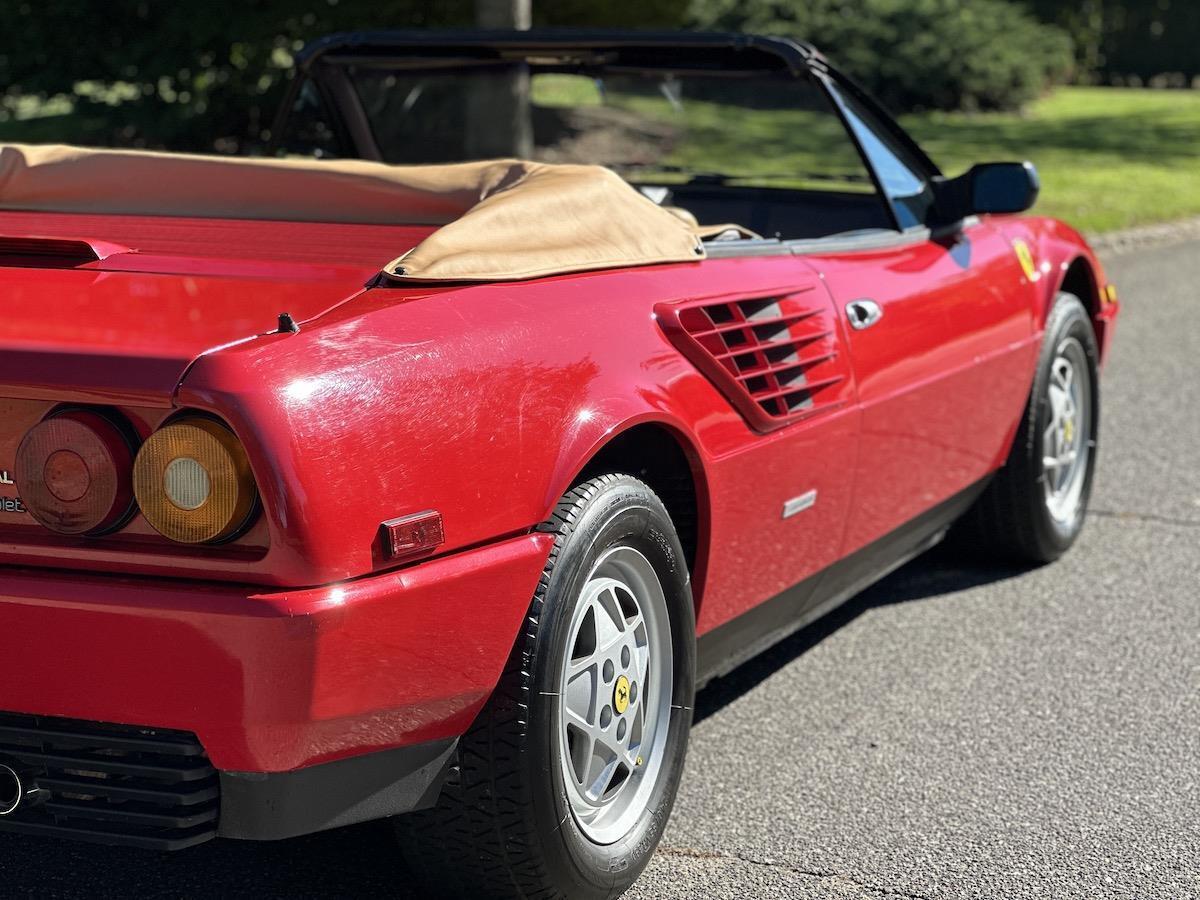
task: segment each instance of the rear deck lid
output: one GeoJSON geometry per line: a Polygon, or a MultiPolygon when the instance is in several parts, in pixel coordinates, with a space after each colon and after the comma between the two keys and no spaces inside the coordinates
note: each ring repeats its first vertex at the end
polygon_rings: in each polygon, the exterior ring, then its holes
{"type": "Polygon", "coordinates": [[[0,213],[0,397],[166,406],[189,363],[208,350],[276,330],[279,313],[289,313],[298,323],[311,319],[359,292],[394,254],[397,242],[416,242],[428,229],[303,223],[12,213],[0,213]]]}

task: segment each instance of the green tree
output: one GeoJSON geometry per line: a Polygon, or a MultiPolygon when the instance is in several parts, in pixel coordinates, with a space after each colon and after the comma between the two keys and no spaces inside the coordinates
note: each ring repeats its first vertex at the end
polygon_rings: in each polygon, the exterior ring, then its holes
{"type": "Polygon", "coordinates": [[[107,0],[103,3],[74,0],[0,0],[0,19],[6,23],[0,50],[0,109],[14,110],[23,98],[69,97],[76,103],[75,134],[63,135],[67,139],[188,149],[233,149],[260,141],[280,98],[293,52],[309,40],[331,31],[375,27],[420,27],[468,24],[473,16],[473,0],[374,0],[206,0],[201,4],[146,0],[107,0]]]}
{"type": "Polygon", "coordinates": [[[689,0],[533,0],[534,24],[556,27],[654,28],[677,28],[684,23],[688,13],[689,0]]]}
{"type": "Polygon", "coordinates": [[[1192,0],[1037,0],[1024,0],[1028,8],[1044,21],[1053,23],[1070,31],[1076,41],[1076,58],[1082,81],[1103,81],[1125,76],[1137,76],[1145,82],[1164,73],[1178,73],[1186,82],[1200,74],[1200,3],[1192,0]]]}
{"type": "MultiPolygon", "coordinates": [[[[202,4],[147,0],[0,0],[0,20],[6,24],[0,47],[0,121],[57,98],[75,114],[57,118],[45,134],[75,142],[234,152],[260,146],[282,94],[294,53],[307,41],[336,30],[471,26],[476,18],[475,0],[207,0],[202,4]]],[[[998,0],[544,0],[532,0],[536,26],[617,27],[711,27],[801,34],[829,48],[841,63],[895,107],[986,108],[1014,106],[1037,94],[1069,64],[1068,42],[1059,30],[1035,24],[1021,9],[998,0]]]]}
{"type": "MultiPolygon", "coordinates": [[[[308,41],[334,31],[392,28],[469,27],[476,23],[476,0],[208,0],[195,4],[157,0],[0,0],[0,21],[6,23],[0,45],[0,120],[33,103],[60,97],[73,103],[77,114],[56,122],[58,137],[77,142],[234,152],[260,145],[281,97],[294,53],[308,41]]],[[[618,0],[609,4],[580,0],[534,0],[535,25],[650,26],[678,25],[688,0],[618,0]]]]}
{"type": "Polygon", "coordinates": [[[897,111],[926,108],[947,109],[1012,109],[1030,101],[1069,73],[1071,66],[1071,42],[1063,30],[1039,23],[1023,9],[1004,0],[694,0],[689,14],[695,26],[790,35],[812,41],[885,103],[897,111]]]}

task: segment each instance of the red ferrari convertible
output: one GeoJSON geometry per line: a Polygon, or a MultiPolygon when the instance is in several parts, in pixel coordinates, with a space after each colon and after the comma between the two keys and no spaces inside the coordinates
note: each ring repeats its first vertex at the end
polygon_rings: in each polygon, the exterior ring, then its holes
{"type": "Polygon", "coordinates": [[[1068,550],[1083,524],[1095,464],[1101,370],[1119,304],[1081,235],[1057,221],[1017,215],[1035,203],[1039,181],[1029,163],[988,163],[949,179],[875,103],[805,43],[737,35],[563,33],[339,34],[306,49],[266,158],[242,159],[42,146],[0,146],[0,635],[0,830],[174,850],[218,836],[270,840],[393,815],[403,851],[431,891],[477,896],[603,898],[621,894],[655,851],[681,777],[696,690],[951,534],[969,551],[1044,564],[1068,550]]]}

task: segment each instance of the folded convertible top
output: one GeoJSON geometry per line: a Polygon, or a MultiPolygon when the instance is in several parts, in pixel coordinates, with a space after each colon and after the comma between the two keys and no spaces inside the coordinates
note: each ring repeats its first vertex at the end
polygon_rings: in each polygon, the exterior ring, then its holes
{"type": "Polygon", "coordinates": [[[431,224],[442,226],[414,248],[397,247],[398,257],[383,269],[388,276],[418,280],[483,281],[510,280],[597,269],[698,260],[706,255],[700,236],[718,229],[698,229],[640,194],[613,172],[600,166],[556,165],[512,159],[444,165],[396,166],[356,160],[262,159],[10,144],[0,146],[0,210],[388,224],[431,224]]]}

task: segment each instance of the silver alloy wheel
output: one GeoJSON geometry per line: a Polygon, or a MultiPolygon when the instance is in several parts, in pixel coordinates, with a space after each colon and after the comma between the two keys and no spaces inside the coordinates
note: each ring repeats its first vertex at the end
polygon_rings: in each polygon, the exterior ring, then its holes
{"type": "Polygon", "coordinates": [[[620,546],[611,549],[594,565],[570,622],[568,648],[560,678],[558,738],[562,775],[573,816],[582,831],[597,844],[612,844],[626,835],[645,810],[662,769],[673,687],[672,641],[665,594],[655,570],[646,557],[632,547],[620,546]]]}
{"type": "Polygon", "coordinates": [[[1043,478],[1046,505],[1052,517],[1059,523],[1070,524],[1078,515],[1085,484],[1091,450],[1091,426],[1092,388],[1087,357],[1081,344],[1075,337],[1067,337],[1057,346],[1046,388],[1050,417],[1042,438],[1043,478]]]}

